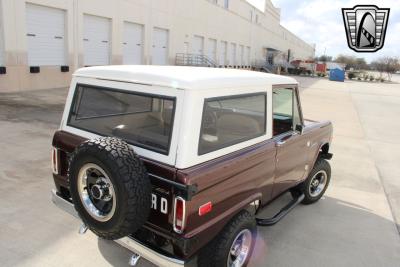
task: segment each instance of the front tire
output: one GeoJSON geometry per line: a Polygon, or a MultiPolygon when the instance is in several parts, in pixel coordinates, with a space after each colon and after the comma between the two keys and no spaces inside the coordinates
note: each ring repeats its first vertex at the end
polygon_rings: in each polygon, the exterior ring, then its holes
{"type": "Polygon", "coordinates": [[[228,225],[208,244],[201,251],[198,256],[198,267],[232,267],[234,266],[241,267],[247,266],[254,248],[257,232],[257,228],[255,218],[249,212],[244,210],[234,217],[228,225]]]}
{"type": "Polygon", "coordinates": [[[305,181],[300,184],[296,187],[291,190],[292,197],[298,197],[298,195],[302,193],[305,197],[301,204],[310,204],[314,203],[320,199],[323,195],[327,189],[330,182],[331,174],[331,168],[329,162],[323,159],[319,158],[316,162],[313,168],[305,181]]]}

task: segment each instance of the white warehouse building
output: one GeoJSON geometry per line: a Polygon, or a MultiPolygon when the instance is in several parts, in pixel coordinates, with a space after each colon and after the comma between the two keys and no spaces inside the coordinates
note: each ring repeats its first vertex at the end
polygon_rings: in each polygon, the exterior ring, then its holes
{"type": "Polygon", "coordinates": [[[265,11],[260,11],[245,0],[64,0],[0,0],[0,92],[67,87],[70,81],[71,75],[75,69],[86,66],[117,64],[200,65],[219,67],[244,68],[272,62],[278,54],[285,59],[307,59],[314,56],[315,48],[302,40],[280,25],[280,9],[273,6],[270,0],[266,0],[265,11]]]}

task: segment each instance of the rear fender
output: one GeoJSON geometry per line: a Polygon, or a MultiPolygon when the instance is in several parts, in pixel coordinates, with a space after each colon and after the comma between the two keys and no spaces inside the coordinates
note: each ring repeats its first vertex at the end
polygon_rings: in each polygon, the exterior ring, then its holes
{"type": "Polygon", "coordinates": [[[221,214],[213,218],[206,223],[197,228],[192,231],[185,234],[183,238],[195,238],[197,241],[191,248],[189,255],[192,255],[203,247],[217,236],[236,214],[243,210],[248,210],[251,214],[255,214],[260,205],[262,196],[261,193],[256,193],[243,200],[239,202],[235,205],[226,210],[221,214]]]}

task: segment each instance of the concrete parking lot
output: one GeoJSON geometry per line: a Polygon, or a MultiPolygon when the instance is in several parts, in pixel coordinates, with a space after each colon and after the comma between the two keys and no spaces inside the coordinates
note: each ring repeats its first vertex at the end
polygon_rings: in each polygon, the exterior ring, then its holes
{"type": "MultiPolygon", "coordinates": [[[[332,181],[324,199],[313,205],[299,206],[274,227],[260,228],[255,252],[250,265],[254,267],[275,266],[399,266],[400,260],[400,134],[400,84],[382,84],[351,81],[343,83],[333,82],[324,79],[296,77],[300,83],[302,94],[303,112],[306,118],[321,120],[328,119],[334,122],[332,181]]],[[[2,266],[127,266],[130,252],[112,242],[97,239],[94,234],[78,235],[79,221],[55,208],[50,200],[50,191],[53,186],[50,168],[50,151],[52,134],[57,129],[66,95],[66,89],[55,89],[17,94],[0,94],[0,202],[0,258],[2,266]]],[[[279,209],[290,197],[285,195],[262,213],[265,215],[279,209]]],[[[139,266],[153,266],[143,259],[139,266]]]]}

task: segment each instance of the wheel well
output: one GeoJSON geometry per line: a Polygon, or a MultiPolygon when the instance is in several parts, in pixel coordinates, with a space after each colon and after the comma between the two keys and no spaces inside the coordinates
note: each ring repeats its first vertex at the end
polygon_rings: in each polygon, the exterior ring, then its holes
{"type": "Polygon", "coordinates": [[[249,211],[250,213],[254,215],[255,213],[256,215],[260,208],[260,203],[262,202],[258,199],[256,200],[255,200],[248,205],[245,210],[249,211]]]}
{"type": "Polygon", "coordinates": [[[320,150],[320,154],[327,154],[329,151],[329,143],[327,143],[323,145],[320,150]]]}
{"type": "Polygon", "coordinates": [[[321,146],[318,156],[318,158],[321,158],[329,160],[332,158],[332,154],[330,153],[329,152],[329,143],[327,143],[322,146],[321,146]]]}

